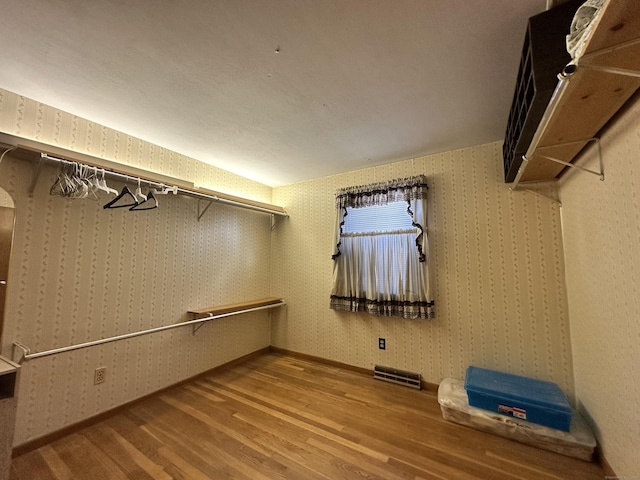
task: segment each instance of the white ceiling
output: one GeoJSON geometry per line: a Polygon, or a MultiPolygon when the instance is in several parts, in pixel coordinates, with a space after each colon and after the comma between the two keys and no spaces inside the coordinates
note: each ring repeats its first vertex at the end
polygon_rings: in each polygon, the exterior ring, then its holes
{"type": "Polygon", "coordinates": [[[545,0],[64,0],[12,0],[3,2],[0,12],[0,87],[274,187],[421,155],[502,140],[511,101],[527,18],[544,10],[545,0]]]}

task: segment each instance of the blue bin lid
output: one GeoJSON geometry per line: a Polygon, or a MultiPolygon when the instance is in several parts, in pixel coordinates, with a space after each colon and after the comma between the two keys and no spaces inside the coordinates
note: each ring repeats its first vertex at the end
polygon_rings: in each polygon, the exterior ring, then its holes
{"type": "Polygon", "coordinates": [[[466,373],[465,384],[465,389],[472,392],[492,396],[500,397],[500,399],[521,402],[534,406],[571,414],[572,409],[562,390],[554,383],[506,373],[498,372],[474,366],[469,366],[466,373]]]}

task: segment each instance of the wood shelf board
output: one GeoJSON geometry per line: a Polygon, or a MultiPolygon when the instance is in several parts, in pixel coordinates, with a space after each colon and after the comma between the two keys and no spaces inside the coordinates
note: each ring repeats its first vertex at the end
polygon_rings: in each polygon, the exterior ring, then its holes
{"type": "Polygon", "coordinates": [[[0,376],[10,374],[15,372],[18,370],[19,366],[12,362],[7,359],[0,357],[0,376]]]}
{"type": "Polygon", "coordinates": [[[640,43],[634,45],[628,46],[621,49],[617,50],[585,60],[585,65],[591,65],[616,68],[636,71],[640,71],[640,43]]]}
{"type": "Polygon", "coordinates": [[[200,187],[196,187],[194,183],[173,177],[168,176],[129,165],[64,149],[56,146],[42,143],[0,132],[0,141],[5,142],[9,145],[18,145],[17,156],[23,159],[37,161],[41,152],[70,161],[74,161],[101,169],[143,179],[143,185],[145,180],[169,186],[175,186],[186,191],[208,195],[231,201],[266,209],[286,214],[286,210],[282,207],[200,187]]]}
{"type": "MultiPolygon", "coordinates": [[[[640,29],[640,3],[636,0],[608,0],[605,4],[589,39],[584,55],[586,55],[630,41],[639,37],[640,29]]],[[[609,54],[601,55],[598,61],[603,61],[609,54]]]]}
{"type": "Polygon", "coordinates": [[[50,156],[80,163],[100,169],[143,179],[156,183],[164,184],[168,186],[175,186],[185,189],[194,190],[194,184],[186,181],[154,172],[149,171],[126,164],[91,156],[83,153],[70,151],[62,148],[46,144],[42,144],[25,139],[19,138],[17,145],[18,149],[14,154],[20,158],[33,161],[37,161],[40,157],[40,153],[44,153],[50,156]]]}
{"type": "Polygon", "coordinates": [[[195,319],[218,315],[235,312],[243,310],[282,303],[283,303],[283,299],[279,297],[267,297],[260,299],[237,303],[210,307],[199,309],[189,310],[188,312],[193,319],[195,319]]]}
{"type": "Polygon", "coordinates": [[[211,190],[204,188],[194,187],[190,189],[195,192],[213,196],[223,199],[229,200],[240,203],[252,205],[257,207],[275,211],[285,214],[286,212],[284,208],[279,206],[274,205],[257,201],[236,196],[211,190]]]}
{"type": "MultiPolygon", "coordinates": [[[[555,113],[539,143],[539,148],[591,138],[597,135],[606,124],[629,99],[640,86],[640,78],[629,77],[580,68],[571,78],[566,91],[556,109],[555,113]]],[[[524,173],[521,178],[522,182],[547,180],[557,177],[565,167],[535,155],[530,160],[524,173]]],[[[543,148],[535,153],[550,156],[569,163],[577,156],[587,143],[577,145],[549,148],[543,148]]]]}
{"type": "MultiPolygon", "coordinates": [[[[640,79],[581,67],[578,61],[578,69],[571,77],[561,100],[539,143],[539,147],[544,147],[596,137],[614,115],[640,87],[640,79]]],[[[640,35],[640,0],[607,0],[588,39],[583,57],[585,65],[596,65],[640,71],[640,44],[626,47],[589,58],[584,58],[588,55],[638,39],[640,35]]],[[[564,169],[563,165],[541,158],[540,154],[547,155],[570,164],[583,149],[586,143],[576,145],[550,148],[543,148],[535,153],[529,162],[521,178],[521,182],[550,180],[557,177],[564,169]]]]}
{"type": "Polygon", "coordinates": [[[583,69],[576,72],[571,78],[565,94],[561,100],[549,125],[539,144],[541,147],[593,137],[624,104],[640,86],[640,78],[627,77],[603,72],[583,69]]]}

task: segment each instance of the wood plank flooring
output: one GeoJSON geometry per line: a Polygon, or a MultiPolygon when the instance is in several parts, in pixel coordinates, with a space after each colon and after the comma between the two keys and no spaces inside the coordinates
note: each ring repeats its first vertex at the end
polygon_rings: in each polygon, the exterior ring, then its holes
{"type": "Polygon", "coordinates": [[[160,394],[96,424],[14,459],[11,469],[11,480],[56,479],[266,479],[520,479],[578,479],[604,479],[604,471],[597,465],[520,444],[443,420],[435,394],[378,381],[359,373],[279,354],[266,354],[242,364],[160,394]]]}

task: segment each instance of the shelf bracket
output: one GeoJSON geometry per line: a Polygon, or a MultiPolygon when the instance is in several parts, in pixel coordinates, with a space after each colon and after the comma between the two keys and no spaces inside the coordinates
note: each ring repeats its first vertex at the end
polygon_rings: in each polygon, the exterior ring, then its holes
{"type": "Polygon", "coordinates": [[[598,176],[602,182],[604,179],[604,165],[601,146],[599,138],[591,138],[582,140],[551,145],[537,148],[537,151],[556,147],[573,145],[588,142],[592,142],[597,144],[599,164],[599,171],[592,170],[545,155],[539,153],[535,154],[540,157],[567,167],[576,169],[598,176]]]}
{"type": "Polygon", "coordinates": [[[607,66],[605,65],[597,65],[589,64],[588,61],[593,58],[619,50],[640,44],[640,37],[638,38],[590,53],[578,59],[577,64],[580,67],[615,74],[640,78],[640,71],[607,66]],[[588,63],[581,63],[585,61],[588,63]]]}
{"type": "Polygon", "coordinates": [[[19,365],[22,365],[25,359],[26,355],[31,353],[30,349],[24,345],[18,342],[14,342],[12,356],[12,360],[19,365]]]}
{"type": "MultiPolygon", "coordinates": [[[[562,203],[558,200],[557,199],[547,195],[542,194],[533,190],[521,186],[517,188],[517,190],[529,193],[546,199],[551,201],[561,207],[562,203]]],[[[516,191],[516,188],[514,188],[510,187],[510,191],[516,191]]]]}
{"type": "Polygon", "coordinates": [[[41,154],[40,158],[32,173],[30,185],[28,191],[28,196],[32,199],[34,191],[41,172],[41,170],[45,160],[45,155],[41,154]]]}
{"type": "Polygon", "coordinates": [[[205,323],[198,323],[200,324],[195,325],[197,324],[192,325],[192,335],[195,336],[197,332],[204,324],[205,323]]]}
{"type": "MultiPolygon", "coordinates": [[[[581,140],[550,145],[541,147],[537,147],[535,156],[560,164],[567,167],[576,169],[598,176],[602,182],[604,179],[604,165],[600,141],[600,138],[591,138],[581,140]],[[592,170],[545,155],[538,153],[542,150],[559,147],[580,144],[589,143],[591,142],[596,143],[598,151],[599,167],[599,171],[592,170]]],[[[563,205],[560,201],[554,198],[526,188],[519,183],[518,183],[508,188],[513,192],[517,190],[522,190],[541,197],[546,198],[561,206],[563,205]]],[[[523,167],[530,159],[523,155],[523,167]]]]}
{"type": "Polygon", "coordinates": [[[284,216],[279,215],[271,214],[271,231],[275,230],[275,229],[281,221],[282,218],[285,218],[289,216],[287,215],[286,217],[284,216]]]}
{"type": "Polygon", "coordinates": [[[640,71],[635,70],[625,69],[614,67],[602,66],[586,64],[580,64],[580,67],[592,70],[601,71],[606,73],[610,73],[620,75],[633,77],[640,78],[640,71]]]}
{"type": "Polygon", "coordinates": [[[526,154],[522,156],[522,163],[515,181],[510,188],[511,192],[519,189],[519,178],[530,160],[535,156],[563,165],[570,168],[581,170],[599,177],[601,181],[604,181],[604,165],[601,147],[599,138],[590,138],[580,140],[555,144],[536,148],[533,155],[528,158],[526,154]],[[596,143],[598,149],[599,171],[592,170],[545,155],[537,152],[547,149],[578,144],[590,143],[591,142],[596,143]]]}
{"type": "Polygon", "coordinates": [[[198,199],[198,211],[197,220],[200,221],[205,212],[206,212],[213,202],[213,200],[198,199]],[[202,209],[201,206],[201,202],[205,202],[206,206],[202,209]]]}

